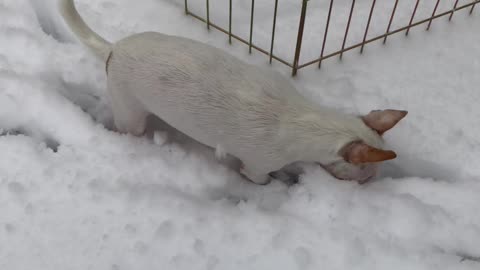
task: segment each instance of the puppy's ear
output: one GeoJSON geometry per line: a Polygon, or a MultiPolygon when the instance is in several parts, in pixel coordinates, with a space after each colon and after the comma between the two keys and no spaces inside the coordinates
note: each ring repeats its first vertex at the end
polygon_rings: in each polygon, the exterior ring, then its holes
{"type": "Polygon", "coordinates": [[[383,150],[375,148],[366,144],[362,142],[354,142],[349,144],[342,149],[340,153],[344,160],[350,163],[355,164],[371,163],[380,162],[393,159],[397,157],[396,153],[392,151],[388,150],[383,150]]]}
{"type": "Polygon", "coordinates": [[[378,132],[379,135],[381,135],[395,126],[399,121],[405,117],[408,113],[407,111],[397,110],[375,110],[366,115],[362,117],[363,122],[369,127],[374,130],[378,132]]]}

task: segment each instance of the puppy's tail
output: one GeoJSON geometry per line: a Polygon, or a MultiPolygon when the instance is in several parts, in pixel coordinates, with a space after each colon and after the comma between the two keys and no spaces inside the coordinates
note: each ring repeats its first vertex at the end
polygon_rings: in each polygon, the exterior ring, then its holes
{"type": "Polygon", "coordinates": [[[112,44],[107,41],[101,37],[90,28],[83,20],[75,7],[73,0],[59,0],[60,11],[64,19],[68,25],[75,34],[81,41],[84,44],[88,47],[99,57],[106,62],[110,53],[112,44]]]}

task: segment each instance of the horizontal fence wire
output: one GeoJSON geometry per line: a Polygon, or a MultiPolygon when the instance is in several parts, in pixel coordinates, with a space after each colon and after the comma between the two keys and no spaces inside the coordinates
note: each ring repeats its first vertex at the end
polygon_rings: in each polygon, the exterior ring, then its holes
{"type": "Polygon", "coordinates": [[[373,15],[375,11],[376,0],[372,0],[367,23],[364,32],[362,41],[353,45],[347,46],[346,42],[351,24],[356,1],[352,0],[352,3],[350,7],[348,19],[343,37],[341,49],[335,51],[325,55],[325,49],[328,35],[330,20],[332,13],[332,8],[334,0],[330,0],[323,39],[321,46],[321,50],[320,57],[302,64],[299,63],[300,55],[302,47],[303,35],[307,12],[307,2],[310,0],[302,0],[302,5],[300,14],[296,45],[295,49],[293,62],[290,62],[274,54],[274,50],[276,26],[279,1],[275,0],[273,15],[272,29],[269,50],[264,49],[254,44],[253,39],[255,0],[251,0],[249,40],[245,40],[232,32],[232,0],[229,0],[229,21],[227,30],[210,21],[210,0],[205,0],[206,9],[205,18],[194,13],[189,10],[188,5],[189,0],[185,0],[185,14],[189,15],[207,25],[207,29],[214,28],[227,35],[230,43],[234,39],[248,46],[250,54],[253,49],[269,57],[270,64],[274,59],[292,69],[292,76],[296,75],[298,70],[317,63],[319,68],[322,66],[322,61],[338,55],[341,60],[344,53],[359,48],[362,54],[366,45],[375,41],[383,39],[383,43],[385,44],[389,36],[405,31],[405,35],[408,35],[411,28],[417,26],[427,23],[426,31],[430,29],[433,20],[444,16],[448,16],[448,21],[452,19],[455,12],[463,9],[470,8],[469,13],[471,15],[476,5],[480,0],[474,0],[459,6],[459,0],[455,0],[452,9],[439,13],[437,11],[440,1],[441,0],[437,0],[430,17],[414,22],[420,0],[416,0],[415,5],[409,19],[408,25],[392,30],[391,29],[392,23],[396,14],[399,0],[395,0],[385,33],[374,37],[368,38],[368,34],[373,15]]]}

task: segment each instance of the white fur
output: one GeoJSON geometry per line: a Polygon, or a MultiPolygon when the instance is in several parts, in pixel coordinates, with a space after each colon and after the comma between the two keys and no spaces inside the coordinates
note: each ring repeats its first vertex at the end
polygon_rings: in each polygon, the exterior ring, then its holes
{"type": "Polygon", "coordinates": [[[83,22],[73,6],[72,0],[62,0],[63,12],[66,20],[82,40],[104,59],[107,51],[112,54],[108,62],[108,88],[112,98],[115,123],[119,130],[139,135],[144,133],[146,118],[149,114],[154,114],[172,126],[200,142],[239,158],[245,164],[242,173],[256,183],[268,183],[268,174],[296,161],[316,162],[326,164],[342,162],[343,158],[338,155],[339,150],[350,142],[360,140],[374,147],[382,147],[383,142],[380,136],[365,125],[359,117],[340,113],[317,105],[300,95],[289,81],[275,72],[245,63],[219,49],[190,39],[151,32],[132,35],[111,45],[92,32],[83,22]]]}
{"type": "Polygon", "coordinates": [[[95,54],[102,59],[106,61],[111,50],[109,42],[105,40],[89,28],[80,16],[77,11],[74,4],[73,0],[60,0],[59,3],[61,13],[68,25],[72,30],[80,39],[86,46],[92,49],[95,54]]]}

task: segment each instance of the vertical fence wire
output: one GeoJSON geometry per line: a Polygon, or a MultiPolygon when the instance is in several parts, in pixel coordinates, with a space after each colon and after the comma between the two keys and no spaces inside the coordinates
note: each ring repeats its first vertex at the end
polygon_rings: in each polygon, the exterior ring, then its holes
{"type": "Polygon", "coordinates": [[[304,27],[305,23],[307,8],[307,4],[308,0],[303,0],[302,2],[301,15],[300,14],[299,28],[297,36],[297,40],[294,58],[292,70],[292,76],[296,76],[299,66],[299,61],[301,49],[303,38],[304,27]]]}
{"type": "Polygon", "coordinates": [[[232,0],[229,0],[229,42],[231,45],[232,41],[232,0]]]}
{"type": "Polygon", "coordinates": [[[207,24],[207,30],[210,26],[228,35],[230,44],[233,38],[249,46],[249,54],[254,49],[268,56],[271,64],[274,59],[292,68],[292,76],[296,75],[298,70],[318,62],[319,69],[323,60],[338,55],[342,58],[344,52],[360,47],[360,53],[363,53],[365,45],[380,39],[385,43],[388,36],[405,31],[405,35],[408,35],[410,28],[426,23],[428,24],[426,30],[430,29],[433,20],[444,16],[451,20],[456,11],[469,8],[469,15],[473,12],[476,4],[480,3],[480,0],[473,0],[470,2],[458,6],[459,0],[455,0],[453,8],[437,14],[440,0],[437,0],[432,13],[430,17],[413,22],[419,5],[420,0],[417,0],[411,16],[408,25],[391,31],[391,28],[399,0],[395,1],[388,25],[387,30],[384,34],[373,37],[367,39],[370,26],[373,14],[375,8],[376,0],[372,0],[372,2],[362,42],[346,47],[346,42],[349,32],[356,0],[352,0],[348,20],[346,27],[341,50],[335,51],[325,55],[325,50],[333,7],[334,0],[330,0],[330,3],[320,57],[302,64],[299,63],[300,55],[302,44],[308,0],[302,0],[302,5],[294,58],[293,63],[273,55],[278,7],[278,0],[275,1],[270,51],[261,48],[253,44],[254,11],[255,5],[255,0],[251,0],[250,35],[248,41],[236,35],[232,31],[232,0],[229,0],[229,24],[228,31],[210,21],[210,0],[206,0],[206,18],[197,15],[189,10],[188,5],[188,0],[184,0],[184,9],[185,13],[207,24]]]}
{"type": "Polygon", "coordinates": [[[209,4],[209,0],[206,0],[206,8],[207,24],[207,29],[210,30],[210,19],[209,4]]]}
{"type": "Polygon", "coordinates": [[[320,59],[319,63],[318,68],[321,68],[322,60],[322,59],[324,55],[324,51],[328,34],[328,32],[330,21],[333,4],[333,0],[331,0],[330,3],[329,8],[326,25],[324,35],[321,52],[320,59]]]}
{"type": "Polygon", "coordinates": [[[416,13],[420,0],[417,0],[409,22],[408,27],[406,31],[405,35],[408,36],[410,29],[412,25],[412,23],[416,13]]]}
{"type": "Polygon", "coordinates": [[[273,56],[274,42],[275,37],[276,23],[277,14],[278,4],[278,0],[275,0],[274,12],[273,21],[272,33],[271,42],[270,53],[270,57],[269,62],[272,63],[273,56]]]}
{"type": "Polygon", "coordinates": [[[457,7],[458,3],[459,0],[456,0],[454,4],[454,6],[452,10],[448,20],[451,21],[452,18],[455,11],[457,7]]]}
{"type": "Polygon", "coordinates": [[[254,16],[254,12],[255,0],[252,0],[251,9],[250,25],[249,42],[249,52],[251,55],[252,51],[252,46],[253,30],[254,16]]]}
{"type": "Polygon", "coordinates": [[[432,15],[430,19],[426,30],[428,31],[429,30],[434,16],[435,16],[437,9],[439,5],[440,0],[437,0],[436,4],[432,13],[432,15]]]}
{"type": "Polygon", "coordinates": [[[387,29],[385,34],[386,34],[383,41],[383,44],[385,44],[387,40],[388,34],[390,31],[390,30],[394,17],[397,7],[398,3],[398,0],[396,0],[394,4],[394,5],[389,21],[389,25],[388,23],[387,29]]]}
{"type": "Polygon", "coordinates": [[[377,0],[373,0],[367,24],[365,31],[361,48],[360,53],[363,53],[364,47],[368,32],[370,24],[374,9],[376,1],[377,0]]]}
{"type": "Polygon", "coordinates": [[[339,57],[340,59],[341,60],[343,56],[343,51],[345,47],[348,34],[352,17],[355,4],[355,0],[352,0],[352,4],[350,10],[348,21],[346,27],[344,38],[342,44],[342,49],[339,57]]]}

